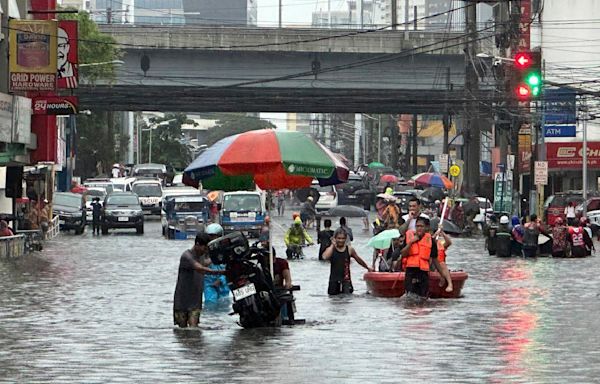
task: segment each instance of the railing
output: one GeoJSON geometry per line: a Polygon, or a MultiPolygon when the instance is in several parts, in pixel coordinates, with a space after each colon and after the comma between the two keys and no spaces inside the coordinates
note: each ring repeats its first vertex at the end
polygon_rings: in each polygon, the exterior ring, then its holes
{"type": "Polygon", "coordinates": [[[25,253],[25,236],[21,234],[17,234],[12,236],[0,237],[0,259],[11,258],[17,258],[23,256],[25,253]]]}
{"type": "Polygon", "coordinates": [[[41,251],[43,249],[43,245],[44,235],[42,229],[38,229],[34,230],[19,230],[17,235],[22,235],[24,238],[24,246],[25,252],[41,251]]]}
{"type": "Polygon", "coordinates": [[[59,216],[54,216],[51,221],[47,232],[46,233],[46,239],[50,240],[57,236],[60,233],[59,216]]]}

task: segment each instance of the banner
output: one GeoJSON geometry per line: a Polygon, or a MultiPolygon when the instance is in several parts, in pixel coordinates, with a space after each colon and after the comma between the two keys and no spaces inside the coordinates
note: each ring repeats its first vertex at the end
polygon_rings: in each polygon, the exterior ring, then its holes
{"type": "Polygon", "coordinates": [[[57,88],[78,88],[78,25],[76,20],[63,20],[58,22],[57,37],[57,88]]]}
{"type": "Polygon", "coordinates": [[[31,126],[32,104],[32,100],[29,98],[14,95],[14,100],[12,140],[12,142],[16,143],[29,144],[31,140],[31,126]]]}
{"type": "MultiPolygon", "coordinates": [[[[582,142],[564,142],[560,143],[546,143],[546,152],[548,164],[548,168],[553,169],[581,169],[583,164],[583,146],[582,142]]],[[[587,145],[588,166],[596,169],[600,169],[600,142],[588,142],[587,145]]]]}
{"type": "Polygon", "coordinates": [[[12,132],[13,110],[13,96],[8,94],[0,93],[0,142],[11,142],[12,138],[12,132]]]}
{"type": "Polygon", "coordinates": [[[528,134],[524,135],[519,133],[518,140],[518,158],[519,172],[528,174],[530,171],[530,163],[532,155],[531,140],[531,136],[528,134]]]}
{"type": "Polygon", "coordinates": [[[78,98],[75,96],[44,96],[42,97],[35,97],[33,100],[33,115],[73,115],[78,113],[78,98]]]}
{"type": "Polygon", "coordinates": [[[57,47],[57,22],[49,20],[24,20],[10,19],[9,24],[9,91],[54,91],[56,87],[57,47]]]}

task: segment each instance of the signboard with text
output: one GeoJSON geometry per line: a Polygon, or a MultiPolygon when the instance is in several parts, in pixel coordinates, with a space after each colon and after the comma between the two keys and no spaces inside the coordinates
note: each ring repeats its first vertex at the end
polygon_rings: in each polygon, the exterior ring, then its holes
{"type": "Polygon", "coordinates": [[[78,113],[78,98],[75,96],[44,96],[42,97],[35,97],[33,100],[33,114],[38,115],[73,115],[78,113]]]}
{"type": "Polygon", "coordinates": [[[547,185],[548,183],[548,162],[546,161],[535,161],[534,168],[534,184],[537,185],[547,185]]]}
{"type": "Polygon", "coordinates": [[[576,124],[576,92],[573,90],[561,88],[546,88],[544,91],[544,102],[545,106],[544,111],[544,125],[576,124]]]}
{"type": "Polygon", "coordinates": [[[554,137],[576,137],[576,125],[544,125],[544,136],[549,138],[554,137]]]}
{"type": "Polygon", "coordinates": [[[499,172],[494,175],[494,202],[493,206],[494,212],[512,212],[512,181],[507,178],[505,174],[499,172]]]}
{"type": "MultiPolygon", "coordinates": [[[[583,147],[582,142],[561,142],[559,143],[546,143],[546,153],[549,169],[581,169],[583,162],[583,147]]],[[[600,142],[588,142],[587,145],[588,167],[595,169],[600,169],[600,142]]]]}
{"type": "Polygon", "coordinates": [[[12,138],[12,130],[13,100],[13,96],[8,94],[0,93],[0,142],[11,142],[12,138]]]}
{"type": "Polygon", "coordinates": [[[15,95],[14,98],[13,120],[12,141],[14,143],[30,144],[31,138],[31,126],[32,104],[32,100],[29,98],[15,95]]]}
{"type": "Polygon", "coordinates": [[[10,50],[9,61],[9,91],[54,91],[56,87],[57,57],[57,22],[49,20],[23,20],[11,19],[9,23],[9,46],[10,50]]]}

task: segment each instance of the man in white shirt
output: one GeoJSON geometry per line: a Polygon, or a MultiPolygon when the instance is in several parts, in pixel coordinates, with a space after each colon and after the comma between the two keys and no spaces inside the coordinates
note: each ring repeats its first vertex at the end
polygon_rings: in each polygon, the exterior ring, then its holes
{"type": "Polygon", "coordinates": [[[408,214],[403,215],[402,218],[405,222],[400,228],[400,232],[404,233],[408,230],[416,230],[416,220],[421,214],[421,203],[419,199],[414,197],[409,200],[408,205],[408,214]]]}

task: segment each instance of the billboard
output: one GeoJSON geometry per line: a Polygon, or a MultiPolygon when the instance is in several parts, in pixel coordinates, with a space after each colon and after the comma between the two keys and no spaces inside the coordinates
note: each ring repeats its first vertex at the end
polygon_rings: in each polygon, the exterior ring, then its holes
{"type": "Polygon", "coordinates": [[[57,22],[50,20],[23,20],[11,19],[9,23],[9,87],[10,91],[54,91],[56,87],[57,47],[57,22]]]}
{"type": "Polygon", "coordinates": [[[30,98],[15,95],[14,98],[13,123],[12,142],[17,143],[28,144],[30,143],[31,129],[32,101],[30,98]]]}
{"type": "Polygon", "coordinates": [[[78,25],[76,20],[63,20],[58,22],[57,35],[57,88],[77,88],[78,84],[78,25]]]}
{"type": "MultiPolygon", "coordinates": [[[[581,169],[583,162],[583,146],[582,142],[556,142],[552,143],[546,143],[546,152],[548,164],[548,168],[559,169],[581,169]]],[[[600,142],[588,142],[587,146],[588,166],[593,168],[600,169],[600,142]]]]}
{"type": "Polygon", "coordinates": [[[544,125],[576,124],[576,92],[573,90],[565,88],[546,88],[544,91],[544,102],[545,106],[544,111],[544,125]]]}

